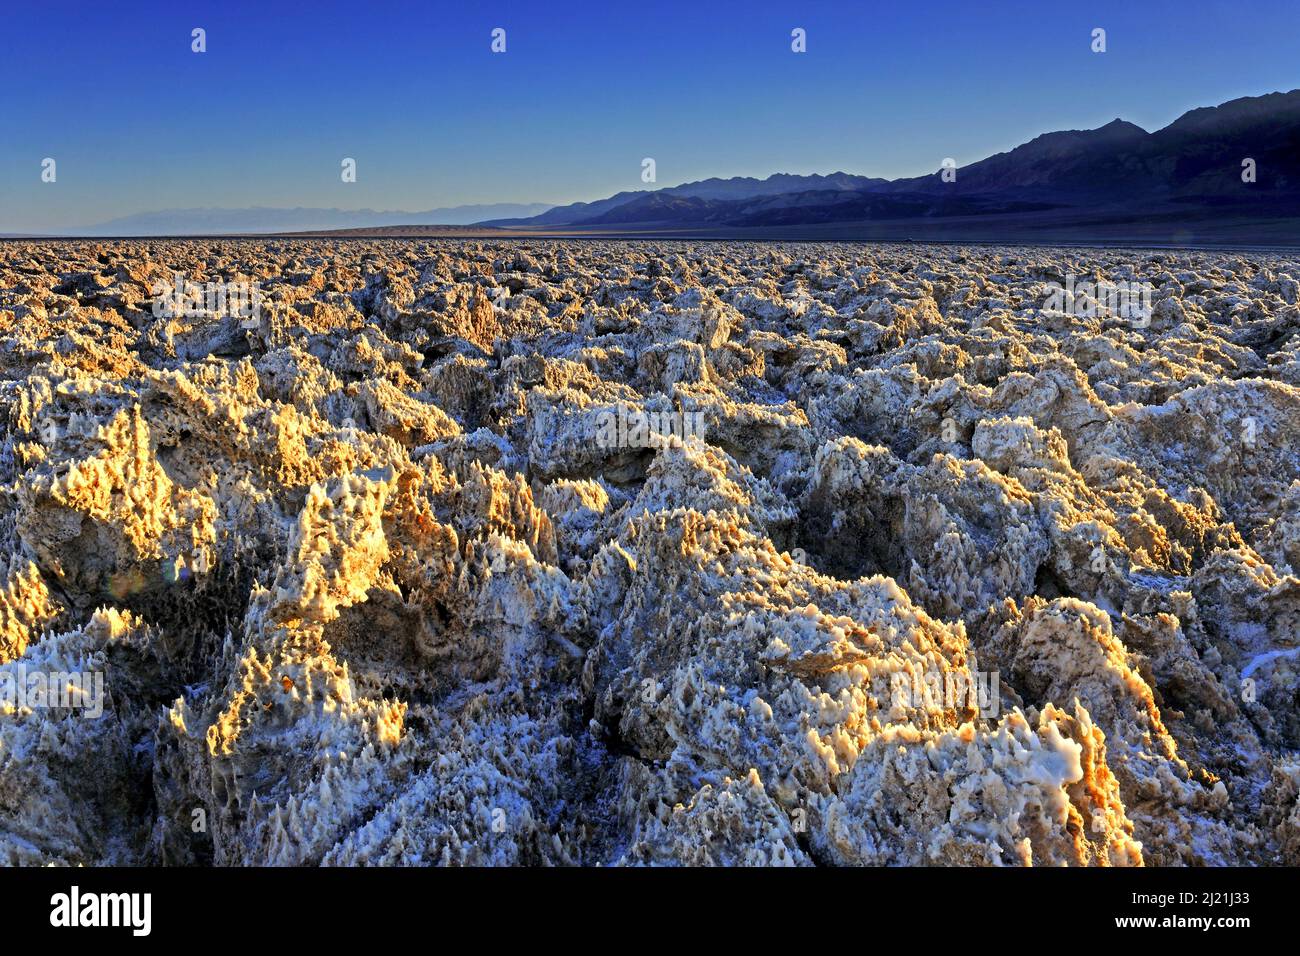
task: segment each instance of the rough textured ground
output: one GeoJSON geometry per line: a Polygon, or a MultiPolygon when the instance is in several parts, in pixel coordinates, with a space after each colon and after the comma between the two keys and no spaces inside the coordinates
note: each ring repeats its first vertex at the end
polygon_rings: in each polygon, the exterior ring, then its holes
{"type": "Polygon", "coordinates": [[[839,245],[294,240],[0,244],[0,669],[98,669],[107,676],[106,714],[0,706],[0,862],[219,864],[1138,864],[1300,863],[1300,736],[1295,655],[1300,617],[1300,265],[1295,257],[1249,254],[839,245]],[[178,269],[196,281],[256,280],[267,297],[259,320],[154,317],[151,289],[178,269]],[[1044,311],[1045,283],[1071,273],[1156,284],[1151,324],[1044,311]],[[698,414],[704,438],[607,448],[598,429],[617,408],[698,414]],[[984,717],[966,702],[897,693],[914,677],[996,671],[1001,712],[984,717]]]}

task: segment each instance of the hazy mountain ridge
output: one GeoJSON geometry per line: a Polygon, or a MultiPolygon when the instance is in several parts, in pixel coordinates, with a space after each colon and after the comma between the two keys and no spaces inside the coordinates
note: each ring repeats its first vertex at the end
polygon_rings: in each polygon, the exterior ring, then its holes
{"type": "MultiPolygon", "coordinates": [[[[829,192],[864,190],[886,185],[889,180],[837,172],[825,175],[820,174],[804,175],[777,173],[761,180],[753,177],[711,178],[656,190],[624,191],[602,200],[579,202],[556,207],[536,217],[490,220],[481,224],[497,226],[536,225],[562,225],[595,222],[619,207],[654,196],[705,200],[744,201],[760,197],[787,194],[812,190],[829,192]]],[[[696,204],[686,204],[681,208],[694,208],[696,204]]]]}
{"type": "Polygon", "coordinates": [[[75,232],[82,235],[126,236],[133,235],[198,235],[309,231],[313,230],[392,226],[415,222],[434,222],[445,225],[470,225],[490,217],[513,216],[537,216],[552,207],[544,203],[493,203],[442,207],[421,212],[401,211],[352,210],[307,207],[285,208],[274,207],[170,209],[140,213],[113,219],[75,232]]]}

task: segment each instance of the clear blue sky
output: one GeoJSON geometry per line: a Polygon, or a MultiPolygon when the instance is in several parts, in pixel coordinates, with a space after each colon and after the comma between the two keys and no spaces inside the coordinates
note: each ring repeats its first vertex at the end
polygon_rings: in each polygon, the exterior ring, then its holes
{"type": "Polygon", "coordinates": [[[173,207],[312,206],[409,210],[490,201],[569,202],[642,187],[640,161],[654,156],[660,186],[712,176],[843,171],[892,177],[932,171],[948,155],[963,165],[1052,129],[1096,127],[1119,116],[1152,130],[1194,107],[1300,85],[1300,3],[1137,0],[1083,2],[950,0],[836,3],[752,2],[464,2],[130,2],[118,3],[7,2],[0,28],[0,231],[65,230],[140,211],[173,207]],[[40,183],[41,159],[57,159],[58,183],[40,183]],[[340,182],[341,158],[357,159],[358,183],[340,182]],[[808,53],[791,53],[790,30],[807,29],[808,53]],[[1107,29],[1108,53],[1091,53],[1092,28],[1107,29]],[[507,30],[507,53],[490,53],[490,30],[507,30]],[[190,52],[193,27],[207,29],[207,53],[190,52]]]}

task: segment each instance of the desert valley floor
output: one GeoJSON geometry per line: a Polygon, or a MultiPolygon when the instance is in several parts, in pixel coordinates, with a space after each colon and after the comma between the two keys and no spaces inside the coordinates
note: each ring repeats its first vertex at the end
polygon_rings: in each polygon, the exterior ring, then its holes
{"type": "Polygon", "coordinates": [[[907,245],[386,239],[0,242],[0,684],[46,674],[101,674],[103,711],[0,698],[0,864],[1161,864],[1300,863],[1300,314],[1297,254],[907,245]],[[1150,319],[1049,308],[1051,282],[1150,282],[1150,319]],[[157,307],[177,277],[195,283],[246,283],[262,297],[254,309],[157,307]]]}

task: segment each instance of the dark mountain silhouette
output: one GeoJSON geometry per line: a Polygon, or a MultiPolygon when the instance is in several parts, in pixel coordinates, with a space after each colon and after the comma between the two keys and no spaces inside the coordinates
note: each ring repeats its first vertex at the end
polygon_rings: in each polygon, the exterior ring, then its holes
{"type": "Polygon", "coordinates": [[[1118,119],[1096,130],[1055,132],[1044,134],[1008,152],[995,155],[957,170],[955,181],[945,183],[940,173],[890,182],[884,191],[957,195],[1013,192],[1019,195],[1033,194],[1060,201],[1105,191],[1119,199],[1150,186],[1150,177],[1143,164],[1131,162],[1133,155],[1145,149],[1152,135],[1135,125],[1118,119]]]}
{"type": "Polygon", "coordinates": [[[943,229],[960,233],[962,219],[976,220],[987,237],[1045,226],[1068,235],[1076,224],[1081,236],[1096,225],[1106,232],[1122,231],[1125,224],[1158,223],[1160,232],[1202,234],[1216,219],[1232,216],[1234,236],[1250,236],[1249,222],[1260,222],[1260,241],[1300,240],[1300,90],[1238,99],[1217,106],[1192,110],[1154,134],[1119,118],[1097,129],[1048,132],[1022,145],[957,169],[954,181],[945,181],[940,172],[892,181],[838,173],[827,176],[774,175],[765,179],[711,179],[658,190],[625,192],[596,202],[563,205],[533,218],[491,221],[491,225],[529,228],[558,226],[571,231],[782,228],[840,223],[944,224],[943,229]],[[1255,182],[1243,182],[1243,160],[1254,159],[1255,182]]]}

